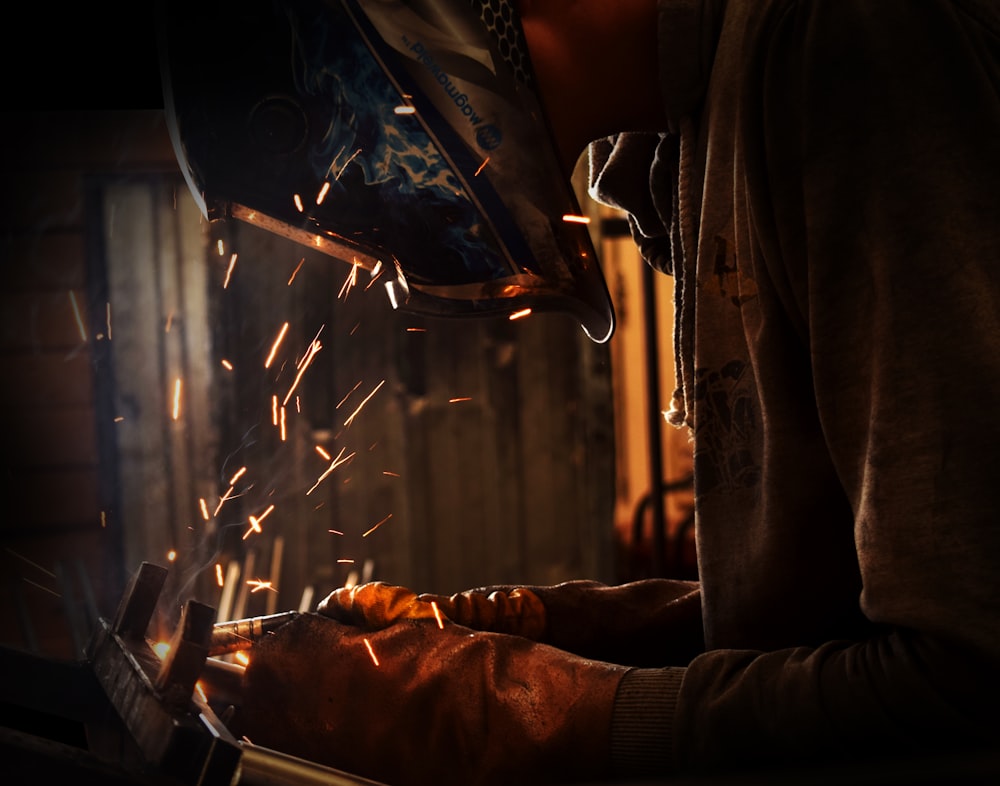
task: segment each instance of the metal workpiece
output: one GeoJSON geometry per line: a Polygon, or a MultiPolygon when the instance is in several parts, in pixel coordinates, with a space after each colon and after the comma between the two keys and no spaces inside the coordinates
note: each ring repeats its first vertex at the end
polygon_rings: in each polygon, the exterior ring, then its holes
{"type": "Polygon", "coordinates": [[[247,649],[266,635],[276,630],[299,616],[298,611],[288,611],[274,614],[214,624],[209,645],[209,656],[215,656],[247,649]]]}

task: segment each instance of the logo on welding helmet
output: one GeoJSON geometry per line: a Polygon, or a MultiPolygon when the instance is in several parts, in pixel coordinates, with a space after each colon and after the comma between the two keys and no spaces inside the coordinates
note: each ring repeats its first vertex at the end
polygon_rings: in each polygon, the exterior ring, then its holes
{"type": "Polygon", "coordinates": [[[492,151],[499,147],[502,142],[502,132],[496,125],[488,124],[477,129],[476,136],[477,143],[479,147],[486,151],[492,151]]]}

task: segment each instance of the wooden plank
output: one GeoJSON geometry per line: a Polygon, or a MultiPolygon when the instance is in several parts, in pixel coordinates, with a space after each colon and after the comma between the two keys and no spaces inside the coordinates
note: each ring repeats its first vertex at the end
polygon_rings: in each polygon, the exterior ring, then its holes
{"type": "Polygon", "coordinates": [[[8,234],[0,240],[0,257],[3,261],[4,292],[27,292],[80,290],[84,288],[84,234],[80,231],[70,230],[66,231],[36,231],[20,234],[8,234]]]}
{"type": "Polygon", "coordinates": [[[9,414],[8,443],[9,457],[17,466],[25,468],[62,467],[85,465],[97,466],[96,426],[92,409],[86,406],[71,407],[33,410],[21,409],[9,414]]]}
{"type": "Polygon", "coordinates": [[[91,406],[93,401],[93,387],[90,374],[90,354],[87,345],[81,345],[68,352],[61,351],[37,353],[14,353],[3,358],[5,375],[7,380],[0,395],[0,400],[5,408],[14,408],[28,410],[58,407],[91,406]]]}
{"type": "Polygon", "coordinates": [[[123,183],[107,187],[103,228],[108,257],[108,287],[114,322],[112,352],[116,386],[115,405],[118,448],[122,526],[126,566],[136,566],[145,560],[162,563],[168,550],[176,547],[164,428],[170,412],[169,400],[171,392],[162,372],[158,350],[162,328],[156,285],[156,259],[149,239],[154,236],[152,193],[140,185],[123,183]]]}
{"type": "Polygon", "coordinates": [[[0,520],[0,531],[4,532],[5,537],[30,531],[50,533],[78,528],[99,527],[101,514],[97,496],[97,471],[96,467],[68,468],[47,468],[41,471],[11,467],[5,477],[5,507],[8,511],[0,520]]]}
{"type": "Polygon", "coordinates": [[[55,350],[72,350],[91,338],[86,295],[82,290],[71,289],[61,292],[33,292],[3,293],[0,297],[0,343],[6,350],[40,352],[55,350]]]}

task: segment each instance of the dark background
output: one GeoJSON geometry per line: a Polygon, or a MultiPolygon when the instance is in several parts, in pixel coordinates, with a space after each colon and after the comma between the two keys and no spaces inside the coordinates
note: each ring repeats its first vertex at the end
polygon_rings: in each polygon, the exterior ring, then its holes
{"type": "Polygon", "coordinates": [[[158,73],[155,26],[155,2],[93,6],[88,4],[69,5],[34,2],[6,6],[5,23],[0,28],[3,98],[3,110],[156,109],[164,107],[158,73]]]}

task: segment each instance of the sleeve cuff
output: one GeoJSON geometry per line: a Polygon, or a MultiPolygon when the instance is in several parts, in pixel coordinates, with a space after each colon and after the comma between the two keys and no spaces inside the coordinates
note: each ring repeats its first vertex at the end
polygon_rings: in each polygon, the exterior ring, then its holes
{"type": "Polygon", "coordinates": [[[682,668],[644,669],[636,668],[629,671],[620,682],[614,702],[611,731],[611,757],[615,777],[638,777],[669,774],[675,767],[673,750],[674,734],[674,717],[682,681],[686,670],[682,668]]]}

